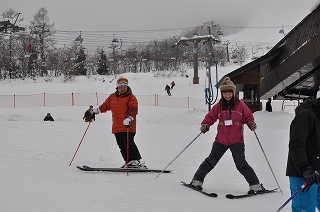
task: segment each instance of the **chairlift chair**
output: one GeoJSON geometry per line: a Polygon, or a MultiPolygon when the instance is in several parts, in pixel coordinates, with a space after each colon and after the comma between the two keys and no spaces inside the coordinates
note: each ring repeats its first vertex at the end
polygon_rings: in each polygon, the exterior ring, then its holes
{"type": "Polygon", "coordinates": [[[80,36],[78,37],[76,37],[75,41],[82,42],[83,40],[80,36]]]}
{"type": "Polygon", "coordinates": [[[219,28],[219,32],[218,30],[217,35],[222,36],[223,34],[223,30],[222,32],[219,28]]]}

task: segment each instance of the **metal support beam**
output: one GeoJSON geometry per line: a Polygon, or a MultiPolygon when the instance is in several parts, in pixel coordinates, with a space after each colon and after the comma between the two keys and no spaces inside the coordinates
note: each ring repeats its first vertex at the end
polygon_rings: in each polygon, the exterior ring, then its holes
{"type": "Polygon", "coordinates": [[[198,43],[202,41],[213,42],[215,45],[215,43],[219,43],[221,42],[212,35],[210,35],[200,36],[196,35],[191,38],[188,38],[190,39],[184,37],[180,38],[178,42],[172,47],[188,42],[193,42],[194,45],[193,50],[193,55],[194,73],[193,84],[199,84],[200,78],[199,80],[198,71],[198,43]]]}

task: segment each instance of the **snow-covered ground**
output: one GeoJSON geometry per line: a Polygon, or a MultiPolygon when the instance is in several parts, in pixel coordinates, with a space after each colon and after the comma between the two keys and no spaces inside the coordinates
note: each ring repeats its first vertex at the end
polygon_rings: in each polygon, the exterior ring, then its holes
{"type": "MultiPolygon", "coordinates": [[[[241,194],[247,192],[248,186],[243,177],[237,172],[229,151],[225,155],[214,170],[207,177],[204,184],[204,190],[218,192],[219,198],[212,199],[179,185],[181,180],[189,182],[200,164],[210,152],[216,130],[213,126],[207,134],[201,136],[168,167],[174,171],[169,174],[162,174],[156,179],[156,173],[132,173],[128,176],[124,173],[85,173],[76,169],[76,165],[84,165],[110,167],[118,167],[123,164],[115,139],[111,132],[111,122],[110,113],[98,115],[95,122],[90,125],[71,167],[69,164],[88,125],[81,120],[87,106],[32,107],[20,108],[0,108],[1,146],[0,150],[1,180],[1,211],[99,211],[205,211],[210,210],[223,211],[275,211],[290,195],[288,179],[285,174],[289,126],[293,116],[293,107],[281,113],[281,102],[273,101],[274,112],[261,111],[254,113],[258,127],[257,134],[284,194],[276,193],[239,200],[229,200],[223,196],[228,193],[241,194]],[[55,122],[42,122],[47,111],[52,114],[55,122]]],[[[164,169],[199,133],[200,122],[208,111],[202,109],[161,107],[140,105],[138,118],[136,142],[146,163],[149,168],[164,169]]],[[[102,92],[107,93],[114,91],[115,83],[102,83],[101,77],[77,77],[74,82],[63,83],[59,78],[47,84],[43,79],[32,82],[16,80],[9,82],[8,80],[0,82],[0,95],[47,93],[69,93],[73,92],[84,93],[102,92]]],[[[124,74],[130,81],[129,83],[135,95],[152,94],[164,95],[164,85],[174,80],[177,85],[172,91],[172,98],[189,97],[204,99],[205,70],[200,70],[200,85],[190,84],[190,77],[154,78],[152,73],[132,74],[124,74]]],[[[276,188],[277,184],[270,170],[254,134],[245,127],[245,136],[247,160],[257,173],[265,188],[276,188]]],[[[220,68],[220,76],[231,71],[230,68],[220,68]]],[[[188,73],[192,78],[193,71],[189,69],[188,73]]],[[[282,211],[290,211],[289,205],[282,211]]]]}
{"type": "MultiPolygon", "coordinates": [[[[255,211],[266,212],[275,211],[290,197],[289,182],[285,175],[290,123],[294,116],[295,102],[286,102],[286,111],[281,111],[281,101],[272,101],[274,112],[269,113],[264,110],[253,113],[258,127],[256,132],[282,190],[283,195],[279,192],[238,200],[229,200],[224,197],[227,193],[242,194],[247,192],[248,186],[244,178],[237,172],[229,150],[224,156],[213,171],[209,173],[204,182],[204,190],[218,193],[220,197],[212,199],[180,185],[180,181],[189,182],[200,164],[209,154],[216,132],[216,127],[212,127],[208,133],[202,135],[179,156],[169,167],[173,173],[162,174],[156,179],[157,173],[132,173],[128,176],[124,173],[87,173],[77,170],[76,165],[83,165],[109,167],[120,167],[123,163],[114,137],[111,133],[111,113],[100,114],[90,126],[71,166],[69,164],[83,136],[88,124],[82,121],[83,115],[88,106],[73,106],[0,108],[0,125],[1,133],[0,164],[2,168],[0,176],[1,188],[0,195],[1,211],[28,212],[75,211],[79,212],[92,211],[129,211],[133,212],[194,211],[255,211]],[[42,122],[47,111],[52,114],[55,122],[42,122]]],[[[193,108],[178,108],[140,105],[137,120],[137,133],[135,140],[146,163],[149,168],[164,169],[199,133],[200,123],[208,110],[193,108]]],[[[72,82],[63,83],[61,78],[55,78],[50,84],[40,78],[35,81],[29,80],[10,80],[0,81],[0,95],[22,95],[41,94],[100,93],[109,94],[114,92],[115,82],[109,83],[114,77],[104,77],[106,83],[102,83],[102,77],[92,76],[90,78],[78,77],[72,82]]],[[[205,70],[199,70],[200,85],[192,85],[193,70],[188,70],[189,78],[178,76],[167,78],[155,78],[153,73],[125,74],[135,95],[154,95],[165,96],[164,86],[174,80],[176,85],[170,98],[182,98],[189,97],[204,100],[205,70]]],[[[249,163],[254,169],[264,186],[269,189],[277,188],[277,184],[269,167],[254,133],[245,127],[246,156],[249,163]]],[[[255,35],[242,33],[223,38],[227,40],[242,40],[255,35]]],[[[218,77],[235,70],[238,66],[218,67],[218,77]]],[[[273,31],[263,33],[263,38],[267,38],[267,42],[276,43],[277,38],[272,35],[273,31]]],[[[281,211],[290,211],[290,204],[281,211]]]]}

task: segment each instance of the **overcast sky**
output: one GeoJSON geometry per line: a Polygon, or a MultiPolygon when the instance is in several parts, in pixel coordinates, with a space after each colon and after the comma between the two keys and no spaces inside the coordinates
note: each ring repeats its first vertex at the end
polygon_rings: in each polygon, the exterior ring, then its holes
{"type": "Polygon", "coordinates": [[[319,1],[315,0],[298,0],[294,1],[290,0],[219,0],[197,0],[195,1],[185,0],[96,0],[30,0],[26,1],[16,0],[1,0],[1,13],[11,8],[21,13],[20,17],[26,18],[21,25],[28,26],[35,15],[41,7],[47,8],[51,23],[55,23],[55,28],[61,43],[68,42],[67,35],[75,38],[82,31],[84,42],[96,36],[97,43],[87,43],[87,45],[98,46],[108,46],[111,42],[113,35],[127,43],[156,39],[161,39],[179,35],[183,30],[201,25],[205,22],[214,21],[222,26],[235,26],[239,25],[252,26],[294,26],[298,23],[309,13],[311,8],[319,1]],[[102,37],[98,36],[101,32],[105,35],[102,37]],[[105,44],[100,43],[104,40],[105,44]]]}

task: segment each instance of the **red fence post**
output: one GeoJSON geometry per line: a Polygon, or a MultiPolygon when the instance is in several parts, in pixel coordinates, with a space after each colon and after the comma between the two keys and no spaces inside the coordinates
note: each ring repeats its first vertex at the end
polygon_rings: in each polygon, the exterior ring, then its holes
{"type": "Polygon", "coordinates": [[[158,99],[159,101],[158,97],[157,93],[156,95],[155,93],[155,106],[159,106],[158,99]]]}

